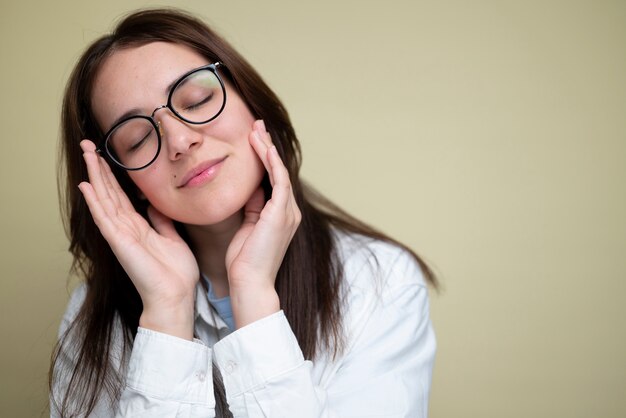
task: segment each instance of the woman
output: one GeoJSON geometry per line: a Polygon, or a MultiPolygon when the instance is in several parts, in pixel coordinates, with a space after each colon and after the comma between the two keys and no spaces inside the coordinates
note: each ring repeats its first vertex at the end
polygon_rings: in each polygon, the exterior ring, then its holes
{"type": "Polygon", "coordinates": [[[67,176],[66,207],[74,266],[86,279],[73,294],[61,325],[60,340],[50,370],[52,416],[245,416],[298,417],[395,416],[426,417],[435,343],[428,313],[427,283],[436,284],[432,273],[415,253],[353,218],[304,185],[299,177],[300,146],[283,105],[252,68],[236,51],[201,22],[184,13],[170,10],[151,10],[130,14],[112,33],[94,42],[79,60],[68,83],[63,105],[63,155],[67,176]]]}

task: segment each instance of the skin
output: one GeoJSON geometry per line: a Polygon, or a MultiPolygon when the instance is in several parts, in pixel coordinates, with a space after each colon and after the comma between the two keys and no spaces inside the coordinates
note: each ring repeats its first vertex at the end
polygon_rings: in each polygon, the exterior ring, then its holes
{"type": "MultiPolygon", "coordinates": [[[[191,340],[193,336],[195,290],[201,271],[208,275],[219,296],[230,294],[236,328],[241,327],[278,311],[280,304],[274,286],[276,275],[288,246],[302,218],[293,195],[287,170],[281,160],[262,121],[256,121],[243,101],[228,83],[226,107],[217,119],[205,125],[189,125],[179,120],[167,109],[159,110],[155,116],[164,130],[162,149],[156,161],[146,169],[128,173],[149,203],[149,223],[135,211],[113,175],[107,162],[96,154],[93,142],[87,139],[80,142],[90,181],[79,185],[97,225],[139,292],[144,306],[140,321],[142,327],[191,340]],[[212,180],[195,187],[179,187],[185,174],[202,162],[226,157],[212,180]],[[259,183],[267,172],[273,189],[270,200],[265,203],[259,183]],[[184,223],[191,240],[191,249],[176,232],[172,220],[184,223]]],[[[167,99],[167,86],[188,70],[207,64],[207,60],[182,45],[155,42],[139,47],[118,51],[105,61],[97,76],[92,96],[92,105],[98,123],[105,132],[121,114],[136,107],[141,114],[149,114],[167,99]]]]}

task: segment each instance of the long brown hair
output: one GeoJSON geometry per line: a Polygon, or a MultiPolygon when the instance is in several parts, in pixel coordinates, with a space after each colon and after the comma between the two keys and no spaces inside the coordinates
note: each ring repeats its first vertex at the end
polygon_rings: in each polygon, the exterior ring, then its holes
{"type": "MultiPolygon", "coordinates": [[[[281,304],[305,357],[312,360],[321,350],[334,355],[340,353],[343,347],[341,292],[342,267],[338,260],[332,233],[332,228],[365,235],[396,244],[410,252],[421,267],[427,281],[436,287],[436,279],[426,264],[411,250],[349,215],[302,182],[299,176],[301,160],[300,146],[286,110],[280,101],[248,62],[225,41],[199,20],[181,11],[170,9],[155,9],[132,13],[120,22],[112,33],[94,41],[77,62],[66,87],[62,112],[62,138],[60,150],[59,191],[66,229],[70,239],[70,251],[74,256],[73,268],[86,282],[86,298],[75,319],[55,349],[50,370],[50,391],[54,390],[53,381],[63,375],[67,385],[62,394],[52,393],[51,400],[60,400],[56,406],[63,416],[88,415],[103,394],[115,402],[123,386],[123,375],[112,366],[110,355],[114,331],[122,329],[122,363],[126,360],[133,342],[142,310],[142,304],[138,293],[96,226],[76,185],[88,179],[79,143],[84,137],[98,141],[102,136],[91,109],[91,94],[95,78],[102,63],[117,50],[134,47],[156,41],[171,42],[187,46],[212,62],[221,61],[226,69],[226,74],[257,120],[262,118],[289,172],[295,197],[302,214],[302,221],[290,245],[276,279],[276,288],[281,304]],[[69,351],[73,352],[73,368],[61,370],[59,358],[69,351]]],[[[138,198],[135,187],[125,172],[113,168],[118,180],[139,212],[144,214],[145,202],[138,198]]],[[[218,409],[227,414],[223,385],[214,377],[218,409]]]]}

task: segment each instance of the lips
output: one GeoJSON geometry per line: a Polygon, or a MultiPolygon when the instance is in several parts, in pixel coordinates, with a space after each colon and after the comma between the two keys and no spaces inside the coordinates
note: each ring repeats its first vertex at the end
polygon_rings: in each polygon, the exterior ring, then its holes
{"type": "Polygon", "coordinates": [[[221,166],[221,163],[228,157],[221,157],[223,158],[214,159],[206,161],[189,170],[182,179],[178,186],[180,188],[198,185],[210,180],[214,177],[221,166]]]}

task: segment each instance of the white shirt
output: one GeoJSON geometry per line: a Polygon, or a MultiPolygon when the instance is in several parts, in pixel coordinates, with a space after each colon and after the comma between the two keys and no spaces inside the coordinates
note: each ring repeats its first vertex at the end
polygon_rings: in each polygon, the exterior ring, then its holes
{"type": "MultiPolygon", "coordinates": [[[[296,339],[282,311],[278,312],[232,332],[210,307],[204,290],[197,290],[195,332],[198,339],[190,341],[142,328],[138,329],[128,364],[120,364],[121,329],[115,331],[112,357],[126,374],[126,383],[119,401],[112,410],[106,400],[100,400],[91,417],[215,417],[212,372],[212,358],[222,374],[230,409],[235,417],[341,417],[426,417],[436,343],[429,316],[428,292],[420,268],[409,254],[395,246],[359,236],[337,234],[339,253],[343,264],[346,288],[344,302],[344,329],[347,344],[343,353],[332,360],[329,353],[322,352],[313,362],[304,359],[296,339]]],[[[82,285],[73,294],[61,325],[60,334],[66,330],[83,302],[86,290],[82,285]]],[[[62,356],[63,361],[70,362],[72,356],[62,356]]],[[[56,388],[62,388],[62,382],[54,382],[56,388]]],[[[52,418],[59,414],[52,408],[52,418]]]]}

